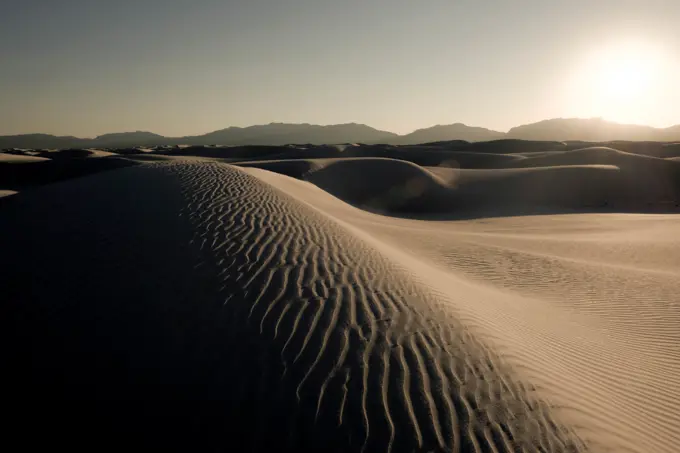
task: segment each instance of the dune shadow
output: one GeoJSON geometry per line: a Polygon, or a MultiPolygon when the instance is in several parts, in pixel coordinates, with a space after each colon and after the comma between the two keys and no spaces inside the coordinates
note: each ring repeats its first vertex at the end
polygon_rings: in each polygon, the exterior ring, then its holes
{"type": "Polygon", "coordinates": [[[389,216],[428,219],[467,219],[494,216],[507,216],[563,213],[568,212],[603,212],[676,213],[680,199],[680,174],[675,165],[665,165],[663,160],[651,159],[647,168],[635,160],[632,165],[619,167],[612,165],[570,165],[493,170],[469,170],[453,168],[424,168],[408,162],[391,159],[362,158],[332,161],[306,174],[303,179],[314,184],[336,197],[356,207],[389,216]]]}
{"type": "Polygon", "coordinates": [[[136,162],[126,159],[113,156],[111,157],[87,158],[77,158],[73,159],[63,158],[33,162],[20,163],[0,162],[0,188],[20,191],[29,187],[44,185],[106,171],[138,165],[136,162]]]}

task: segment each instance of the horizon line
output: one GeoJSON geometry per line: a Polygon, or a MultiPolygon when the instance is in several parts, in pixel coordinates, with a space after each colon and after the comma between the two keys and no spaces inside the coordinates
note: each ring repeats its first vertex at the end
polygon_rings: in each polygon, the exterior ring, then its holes
{"type": "Polygon", "coordinates": [[[219,129],[211,130],[207,132],[183,135],[166,135],[160,134],[147,130],[133,130],[114,132],[108,132],[94,136],[58,135],[52,133],[38,132],[32,132],[9,134],[0,134],[0,136],[5,137],[32,135],[48,135],[56,137],[70,137],[82,139],[95,139],[103,136],[115,134],[148,133],[160,136],[166,138],[181,138],[195,136],[201,136],[220,131],[231,129],[245,129],[251,127],[274,125],[291,125],[328,127],[333,126],[354,125],[365,126],[381,132],[391,133],[401,137],[409,135],[419,131],[441,126],[463,125],[464,127],[485,129],[491,132],[506,134],[513,129],[524,126],[531,125],[554,120],[600,120],[600,121],[621,126],[636,127],[645,127],[660,130],[672,128],[680,125],[680,123],[673,124],[663,127],[646,124],[636,123],[624,123],[607,119],[603,117],[552,117],[510,127],[507,131],[503,131],[482,126],[472,125],[458,121],[450,123],[440,123],[414,129],[410,132],[404,133],[399,133],[383,129],[377,128],[368,124],[354,121],[338,123],[329,123],[325,124],[305,122],[293,122],[271,121],[267,123],[252,124],[247,126],[229,126],[219,129]]]}

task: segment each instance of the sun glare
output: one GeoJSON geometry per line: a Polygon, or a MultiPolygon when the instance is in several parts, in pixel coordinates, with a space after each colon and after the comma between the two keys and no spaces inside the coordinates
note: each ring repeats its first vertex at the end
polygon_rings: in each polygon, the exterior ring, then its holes
{"type": "Polygon", "coordinates": [[[595,84],[600,94],[611,101],[631,100],[648,95],[653,88],[653,81],[656,70],[656,64],[646,55],[621,52],[604,56],[596,62],[595,71],[595,84]]]}
{"type": "Polygon", "coordinates": [[[612,45],[606,45],[595,49],[577,71],[575,82],[571,85],[575,90],[570,93],[572,105],[576,103],[581,110],[587,110],[589,116],[597,116],[619,122],[644,123],[653,112],[649,111],[662,92],[664,86],[663,55],[655,46],[639,43],[617,43],[612,45]]]}

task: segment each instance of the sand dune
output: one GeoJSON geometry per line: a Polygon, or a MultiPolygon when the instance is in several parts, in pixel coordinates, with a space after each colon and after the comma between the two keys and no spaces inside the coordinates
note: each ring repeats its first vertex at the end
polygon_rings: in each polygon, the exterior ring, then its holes
{"type": "Polygon", "coordinates": [[[311,189],[308,184],[268,173],[257,175],[299,200],[318,206],[333,219],[348,219],[353,231],[407,268],[446,300],[445,304],[476,333],[516,367],[516,371],[536,386],[535,390],[558,407],[558,413],[578,432],[590,451],[676,451],[680,410],[680,381],[675,377],[680,369],[680,358],[675,351],[679,336],[678,298],[680,266],[677,232],[680,220],[676,215],[577,214],[485,219],[468,222],[433,222],[384,218],[337,202],[329,202],[327,193],[311,189]]]}
{"type": "MultiPolygon", "coordinates": [[[[504,153],[505,149],[495,145],[491,149],[498,152],[484,152],[490,148],[478,143],[456,142],[446,142],[440,144],[397,146],[356,144],[334,145],[246,146],[199,146],[160,148],[152,152],[154,155],[185,156],[193,157],[197,156],[218,159],[231,162],[259,160],[296,160],[365,157],[390,158],[409,161],[424,166],[435,166],[453,162],[463,168],[497,168],[509,162],[522,158],[522,156],[504,153]]],[[[543,148],[546,144],[541,142],[536,144],[530,144],[523,149],[543,148]]],[[[134,154],[125,149],[119,154],[129,155],[134,154]]],[[[117,154],[120,150],[111,150],[117,154]]],[[[515,149],[517,144],[512,140],[515,149]]]]}
{"type": "Polygon", "coordinates": [[[599,146],[601,147],[590,147],[564,151],[544,152],[526,159],[513,162],[513,164],[521,167],[538,166],[572,165],[577,164],[608,164],[622,166],[657,165],[661,166],[665,165],[663,159],[637,154],[627,152],[612,148],[599,146]]]}
{"type": "Polygon", "coordinates": [[[675,143],[671,144],[667,144],[663,146],[663,152],[659,154],[661,155],[658,157],[671,158],[679,158],[680,156],[680,143],[675,143]]]}
{"type": "MultiPolygon", "coordinates": [[[[680,153],[680,148],[679,144],[675,143],[649,142],[637,142],[616,141],[606,143],[606,146],[616,149],[636,154],[645,155],[652,157],[664,158],[678,156],[680,153]]],[[[590,145],[579,146],[580,149],[590,145]]]]}
{"type": "Polygon", "coordinates": [[[322,168],[329,162],[335,161],[332,159],[292,159],[284,160],[268,160],[252,161],[238,162],[237,165],[243,168],[249,168],[253,167],[271,171],[281,174],[300,179],[304,178],[310,171],[322,168]]]}
{"type": "Polygon", "coordinates": [[[54,150],[38,150],[33,152],[36,156],[54,160],[69,159],[96,158],[94,157],[106,157],[118,154],[122,154],[122,150],[118,153],[114,153],[97,149],[56,149],[54,150]]]}
{"type": "MultiPolygon", "coordinates": [[[[574,161],[578,162],[579,152],[571,151],[567,160],[562,156],[543,155],[525,159],[551,163],[555,160],[566,161],[570,164],[540,167],[476,170],[445,166],[435,167],[422,167],[407,161],[377,158],[315,159],[249,162],[238,165],[264,169],[311,182],[331,194],[351,204],[388,215],[417,215],[429,217],[447,215],[456,217],[497,215],[546,210],[602,209],[635,210],[641,211],[675,209],[680,199],[680,167],[663,160],[639,156],[645,164],[649,160],[652,164],[645,167],[636,161],[627,166],[611,158],[616,165],[569,165],[574,161]]],[[[590,161],[599,160],[595,157],[581,160],[590,161]]]]}
{"type": "Polygon", "coordinates": [[[47,158],[28,155],[0,154],[0,190],[15,190],[20,191],[30,187],[38,186],[104,171],[136,165],[137,163],[131,160],[121,158],[114,155],[95,158],[59,158],[55,160],[47,158]]]}
{"type": "Polygon", "coordinates": [[[0,164],[9,163],[28,163],[39,162],[48,160],[47,158],[31,155],[20,154],[0,153],[0,164]]]}
{"type": "Polygon", "coordinates": [[[680,192],[676,161],[606,148],[571,149],[574,144],[544,142],[522,149],[519,141],[504,141],[461,152],[462,143],[407,147],[260,147],[228,154],[201,147],[196,157],[149,152],[97,158],[74,157],[51,160],[13,157],[0,166],[0,189],[22,188],[0,204],[0,292],[4,300],[0,326],[6,392],[2,407],[9,441],[20,441],[29,450],[37,439],[50,438],[55,445],[83,451],[133,449],[182,451],[399,452],[674,452],[680,444],[680,253],[678,203],[680,192]],[[102,165],[95,173],[77,165],[102,165]]]}
{"type": "Polygon", "coordinates": [[[70,398],[100,400],[89,421],[76,417],[78,427],[116,422],[116,429],[137,429],[141,416],[154,416],[173,427],[195,417],[195,432],[164,435],[172,442],[230,442],[240,442],[256,450],[325,451],[332,446],[340,451],[487,451],[529,448],[538,440],[550,450],[580,450],[580,442],[554,419],[549,408],[522,383],[443,306],[437,295],[398,265],[312,207],[235,168],[219,164],[169,164],[121,171],[54,186],[48,194],[29,193],[7,208],[10,220],[3,224],[2,249],[9,251],[2,269],[14,316],[4,319],[34,342],[12,354],[16,371],[28,356],[38,364],[39,373],[20,376],[25,393],[14,394],[23,402],[41,403],[50,412],[51,397],[66,391],[70,398]],[[32,217],[51,218],[38,239],[24,233],[32,217]],[[213,418],[239,433],[240,439],[221,440],[213,418]],[[126,412],[118,398],[147,406],[150,413],[126,412]],[[28,241],[42,252],[38,262],[20,253],[28,241]],[[99,292],[122,267],[127,276],[104,292],[99,292]],[[164,401],[173,394],[184,401],[168,414],[164,401]],[[52,373],[65,374],[66,382],[50,382],[52,373]],[[133,381],[119,379],[133,372],[133,381]],[[94,247],[77,248],[82,241],[94,247]]]}

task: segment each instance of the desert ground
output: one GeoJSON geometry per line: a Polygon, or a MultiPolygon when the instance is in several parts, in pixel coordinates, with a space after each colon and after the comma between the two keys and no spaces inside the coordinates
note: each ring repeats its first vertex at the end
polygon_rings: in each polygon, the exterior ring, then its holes
{"type": "Polygon", "coordinates": [[[641,142],[539,142],[500,140],[474,143],[456,141],[407,146],[353,144],[226,147],[221,146],[51,150],[9,149],[0,154],[0,274],[4,441],[27,451],[41,443],[82,451],[423,452],[593,452],[668,453],[680,451],[680,144],[641,142]]]}

